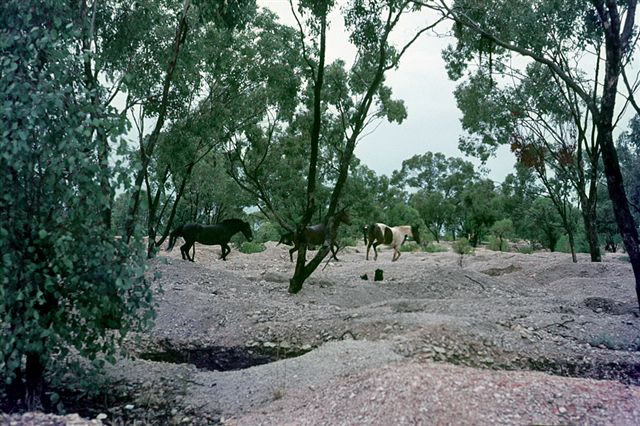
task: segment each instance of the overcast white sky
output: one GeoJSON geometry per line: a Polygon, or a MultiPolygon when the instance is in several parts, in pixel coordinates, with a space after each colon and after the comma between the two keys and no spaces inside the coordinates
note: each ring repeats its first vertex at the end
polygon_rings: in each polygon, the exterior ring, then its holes
{"type": "MultiPolygon", "coordinates": [[[[386,84],[392,88],[395,98],[403,99],[408,112],[408,117],[401,125],[384,122],[371,134],[362,139],[356,149],[356,155],[370,168],[379,174],[390,175],[393,170],[400,169],[403,161],[417,154],[422,154],[428,151],[441,152],[449,157],[464,157],[457,147],[458,136],[462,134],[460,120],[461,114],[456,105],[453,94],[456,84],[448,79],[441,53],[442,49],[452,42],[451,38],[439,37],[435,34],[424,34],[403,57],[399,69],[387,74],[386,84]]],[[[331,20],[328,51],[329,59],[343,58],[348,64],[354,58],[354,51],[348,43],[341,18],[338,13],[334,13],[331,20]]],[[[489,178],[501,183],[506,175],[513,172],[514,157],[506,147],[499,150],[497,158],[488,160],[489,178]]],[[[412,36],[416,30],[434,21],[431,16],[407,16],[398,33],[398,42],[412,36]]],[[[295,23],[287,0],[258,0],[259,5],[269,8],[280,16],[281,22],[291,25],[295,23]]],[[[444,22],[437,31],[442,34],[450,28],[450,24],[444,22]]],[[[480,164],[476,159],[466,158],[476,164],[480,164]]]]}

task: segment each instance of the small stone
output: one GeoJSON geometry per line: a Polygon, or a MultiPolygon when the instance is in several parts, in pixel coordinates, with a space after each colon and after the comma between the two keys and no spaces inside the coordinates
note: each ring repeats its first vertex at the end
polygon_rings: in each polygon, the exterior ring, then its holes
{"type": "Polygon", "coordinates": [[[108,415],[104,413],[99,413],[96,417],[96,419],[101,421],[107,419],[108,417],[108,415]]]}
{"type": "Polygon", "coordinates": [[[446,349],[443,348],[438,346],[433,346],[432,350],[433,349],[436,352],[442,354],[446,353],[446,349]]]}
{"type": "Polygon", "coordinates": [[[558,412],[561,414],[563,414],[567,412],[567,409],[565,407],[561,406],[558,408],[558,412]]]}
{"type": "Polygon", "coordinates": [[[132,410],[136,407],[132,404],[128,404],[123,407],[127,410],[132,410]]]}

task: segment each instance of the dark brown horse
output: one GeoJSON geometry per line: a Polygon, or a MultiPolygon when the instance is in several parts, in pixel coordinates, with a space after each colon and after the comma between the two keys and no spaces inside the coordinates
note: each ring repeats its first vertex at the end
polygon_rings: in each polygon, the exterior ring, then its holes
{"type": "Polygon", "coordinates": [[[172,249],[178,237],[182,237],[186,242],[180,248],[183,260],[187,260],[194,261],[195,249],[195,242],[207,245],[220,245],[222,250],[221,259],[224,261],[231,250],[228,244],[232,236],[241,231],[248,241],[252,241],[253,237],[249,223],[238,219],[227,219],[218,224],[210,225],[205,225],[194,223],[190,223],[177,227],[170,235],[168,251],[172,249]],[[193,255],[189,257],[189,251],[193,246],[193,255]]]}
{"type": "Polygon", "coordinates": [[[290,255],[290,259],[293,263],[293,255],[299,248],[300,243],[303,241],[310,245],[322,245],[329,235],[331,243],[330,248],[332,254],[332,258],[338,261],[336,254],[339,248],[338,244],[336,243],[337,231],[338,226],[340,223],[351,224],[350,218],[348,216],[345,209],[342,209],[333,216],[333,226],[328,226],[324,224],[317,224],[306,227],[301,238],[294,232],[293,244],[294,242],[294,247],[289,250],[290,255]]]}

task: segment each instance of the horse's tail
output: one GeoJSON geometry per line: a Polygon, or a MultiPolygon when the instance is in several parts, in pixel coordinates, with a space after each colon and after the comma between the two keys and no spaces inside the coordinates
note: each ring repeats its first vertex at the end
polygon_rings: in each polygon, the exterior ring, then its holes
{"type": "Polygon", "coordinates": [[[182,236],[183,226],[184,225],[181,225],[176,228],[170,233],[169,244],[167,248],[167,251],[171,251],[175,244],[178,237],[182,236]]]}

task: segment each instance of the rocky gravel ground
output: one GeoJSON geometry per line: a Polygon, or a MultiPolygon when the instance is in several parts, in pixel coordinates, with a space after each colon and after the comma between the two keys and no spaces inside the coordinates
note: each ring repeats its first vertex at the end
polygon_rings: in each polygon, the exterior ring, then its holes
{"type": "Polygon", "coordinates": [[[575,265],[568,254],[541,252],[530,254],[493,252],[482,248],[462,260],[452,251],[433,253],[404,252],[398,262],[391,262],[391,250],[381,250],[377,261],[365,261],[364,246],[346,248],[339,253],[340,262],[324,262],[296,296],[287,291],[293,267],[286,247],[268,243],[265,252],[244,255],[233,249],[226,262],[219,260],[219,247],[196,246],[195,264],[181,259],[178,249],[151,260],[149,274],[159,292],[156,327],[130,345],[134,356],[108,369],[104,384],[120,397],[84,417],[95,419],[99,410],[103,423],[134,422],[153,424],[377,424],[640,424],[640,323],[631,267],[623,254],[606,254],[603,263],[593,263],[583,254],[575,265]],[[373,281],[376,268],[383,270],[383,281],[373,281]]]}

